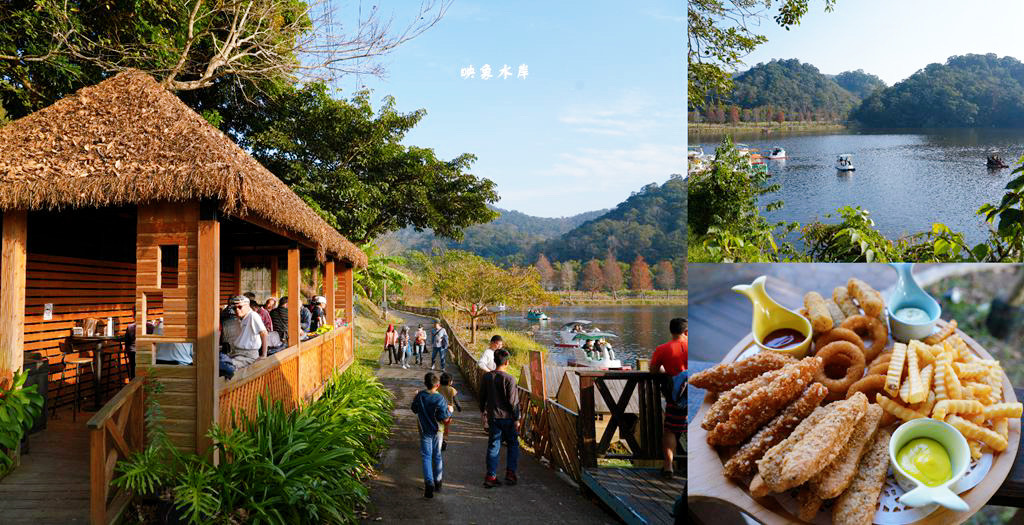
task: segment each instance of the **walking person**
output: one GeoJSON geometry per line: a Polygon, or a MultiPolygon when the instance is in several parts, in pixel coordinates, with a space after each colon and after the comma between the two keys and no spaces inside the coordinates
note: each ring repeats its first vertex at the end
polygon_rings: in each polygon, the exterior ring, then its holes
{"type": "Polygon", "coordinates": [[[400,363],[402,368],[407,370],[407,356],[409,348],[409,342],[410,338],[408,325],[403,327],[398,337],[398,352],[400,356],[400,363]]]}
{"type": "Polygon", "coordinates": [[[440,356],[440,370],[444,371],[446,364],[446,353],[449,346],[449,338],[447,332],[441,325],[440,321],[435,321],[434,330],[432,337],[432,342],[431,369],[433,370],[437,357],[440,356]]]}
{"type": "Polygon", "coordinates": [[[397,339],[397,333],[392,324],[389,324],[386,333],[385,333],[384,348],[388,356],[389,361],[388,365],[397,364],[398,361],[396,349],[397,339]]]}
{"type": "MultiPolygon", "coordinates": [[[[657,347],[651,359],[649,367],[651,372],[668,374],[667,383],[672,384],[674,378],[686,370],[687,356],[687,320],[683,318],[672,318],[669,326],[672,340],[657,347]]],[[[664,461],[661,473],[664,478],[669,479],[674,478],[673,465],[673,458],[677,444],[685,427],[686,415],[686,408],[674,399],[674,395],[667,395],[665,404],[663,434],[662,438],[664,461]]]]}
{"type": "Polygon", "coordinates": [[[413,350],[416,358],[416,364],[422,367],[423,355],[425,351],[427,334],[421,323],[415,333],[413,350]]]}
{"type": "MultiPolygon", "coordinates": [[[[448,411],[454,415],[454,410],[463,411],[459,403],[457,397],[458,391],[452,386],[453,377],[445,371],[440,377],[440,386],[438,391],[445,399],[448,405],[448,411]]],[[[449,419],[444,428],[441,450],[445,451],[447,447],[448,438],[453,419],[449,419]]]]}
{"type": "Polygon", "coordinates": [[[498,350],[502,349],[504,345],[503,338],[499,335],[494,335],[490,340],[489,346],[484,351],[477,363],[478,367],[487,372],[495,370],[496,366],[494,359],[494,353],[498,350]]]}
{"type": "Polygon", "coordinates": [[[480,388],[480,407],[484,428],[488,430],[488,446],[486,460],[486,473],[484,483],[484,488],[491,488],[502,484],[496,476],[502,441],[507,448],[505,484],[514,485],[518,482],[516,473],[519,453],[518,432],[520,425],[518,403],[518,392],[515,378],[506,372],[510,355],[506,349],[501,349],[495,352],[496,369],[484,375],[480,388]]]}
{"type": "Polygon", "coordinates": [[[427,372],[424,377],[425,390],[419,391],[411,403],[411,409],[417,416],[420,435],[420,448],[425,486],[424,498],[432,498],[434,492],[441,492],[443,467],[441,451],[442,443],[442,433],[438,425],[451,418],[446,400],[438,391],[439,385],[439,377],[433,372],[427,372]]]}

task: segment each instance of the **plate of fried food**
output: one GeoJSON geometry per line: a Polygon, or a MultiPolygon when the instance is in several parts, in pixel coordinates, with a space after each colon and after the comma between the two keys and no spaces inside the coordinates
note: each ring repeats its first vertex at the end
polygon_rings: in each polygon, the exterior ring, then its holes
{"type": "Polygon", "coordinates": [[[763,276],[749,286],[734,287],[754,302],[754,329],[736,344],[720,364],[691,376],[689,383],[708,392],[688,434],[689,498],[713,500],[732,505],[763,523],[808,523],[846,525],[955,524],[965,521],[994,495],[1013,466],[1019,442],[1022,406],[999,362],[957,327],[956,321],[941,321],[937,305],[914,303],[921,308],[907,307],[903,296],[893,292],[889,299],[905,303],[886,305],[880,293],[856,278],[833,290],[830,298],[811,290],[804,296],[804,308],[797,312],[782,308],[765,294],[763,276]],[[919,336],[902,342],[893,340],[889,331],[898,327],[900,337],[919,336]]]}

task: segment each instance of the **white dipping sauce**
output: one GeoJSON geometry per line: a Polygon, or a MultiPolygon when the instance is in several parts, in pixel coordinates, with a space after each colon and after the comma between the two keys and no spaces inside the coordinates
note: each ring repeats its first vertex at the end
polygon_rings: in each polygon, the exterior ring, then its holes
{"type": "Polygon", "coordinates": [[[894,316],[901,321],[909,323],[919,323],[928,321],[931,317],[924,310],[912,307],[905,307],[907,308],[902,308],[894,312],[894,316]]]}

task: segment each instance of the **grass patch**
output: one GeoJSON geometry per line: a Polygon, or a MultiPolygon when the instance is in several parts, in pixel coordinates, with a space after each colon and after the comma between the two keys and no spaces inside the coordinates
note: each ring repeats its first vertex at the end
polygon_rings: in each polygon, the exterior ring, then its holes
{"type": "Polygon", "coordinates": [[[467,345],[469,350],[475,357],[479,357],[488,345],[490,338],[494,335],[500,335],[504,341],[506,349],[510,351],[510,363],[507,372],[518,379],[523,365],[529,366],[530,352],[534,350],[540,351],[546,360],[548,348],[532,339],[528,333],[524,332],[497,328],[477,331],[477,342],[472,345],[468,345],[469,338],[469,330],[461,327],[457,327],[459,339],[467,345]]]}
{"type": "Polygon", "coordinates": [[[381,311],[370,301],[361,297],[356,298],[356,316],[354,325],[355,343],[355,364],[373,369],[379,368],[379,358],[384,345],[384,337],[389,323],[398,325],[404,322],[402,318],[395,315],[393,311],[389,311],[387,321],[381,319],[381,311]]]}

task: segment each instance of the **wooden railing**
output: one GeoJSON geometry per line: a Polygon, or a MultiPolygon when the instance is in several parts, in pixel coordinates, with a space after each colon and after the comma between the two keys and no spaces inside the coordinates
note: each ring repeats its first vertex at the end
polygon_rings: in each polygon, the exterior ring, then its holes
{"type": "Polygon", "coordinates": [[[577,372],[580,378],[580,415],[577,429],[580,459],[583,468],[596,467],[598,457],[639,460],[656,460],[662,457],[661,449],[663,420],[662,415],[662,394],[661,383],[666,376],[646,371],[615,371],[587,370],[577,372]],[[601,395],[610,412],[610,420],[598,442],[596,434],[595,395],[601,395]],[[609,454],[608,450],[616,430],[630,450],[630,454],[609,454]],[[609,381],[626,381],[617,400],[605,383],[609,381]],[[639,414],[626,413],[627,406],[634,391],[638,392],[639,414]]]}
{"type": "Polygon", "coordinates": [[[286,349],[265,359],[261,359],[249,366],[238,370],[232,380],[218,380],[218,395],[219,401],[218,422],[222,425],[230,425],[232,413],[255,411],[258,397],[264,396],[276,401],[282,401],[286,407],[292,408],[302,401],[309,401],[318,398],[323,387],[335,370],[344,371],[354,361],[354,345],[352,325],[335,329],[327,333],[286,349]]]}
{"type": "Polygon", "coordinates": [[[111,485],[114,475],[114,468],[117,462],[144,448],[144,377],[137,377],[120,391],[97,413],[87,423],[90,434],[90,520],[93,525],[106,525],[114,522],[127,506],[131,498],[130,493],[114,489],[111,485]]]}

